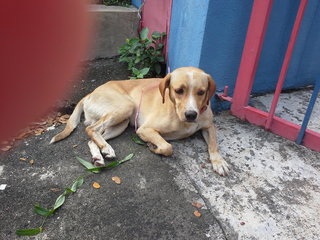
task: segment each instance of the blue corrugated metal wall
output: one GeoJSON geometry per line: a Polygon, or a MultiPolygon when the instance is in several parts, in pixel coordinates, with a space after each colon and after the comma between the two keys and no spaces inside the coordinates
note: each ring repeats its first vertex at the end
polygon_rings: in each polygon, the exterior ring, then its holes
{"type": "Polygon", "coordinates": [[[141,6],[142,2],[142,0],[132,0],[132,5],[136,6],[138,8],[141,6]]]}
{"type": "Polygon", "coordinates": [[[202,50],[202,40],[205,33],[206,21],[207,17],[207,13],[206,9],[208,9],[209,1],[205,0],[197,1],[173,0],[172,5],[171,23],[170,28],[169,51],[169,57],[170,65],[172,70],[179,67],[188,66],[199,66],[201,58],[202,50]]]}
{"type": "MultiPolygon", "coordinates": [[[[171,69],[183,66],[194,66],[202,68],[214,77],[218,86],[218,91],[222,91],[225,85],[229,85],[233,89],[236,79],[250,16],[253,0],[230,0],[226,1],[216,0],[204,0],[200,1],[188,0],[174,0],[172,9],[171,30],[169,44],[169,57],[171,69]]],[[[277,81],[291,31],[300,0],[275,0],[273,7],[257,72],[253,92],[258,93],[272,91],[277,81]]],[[[320,4],[318,0],[309,0],[291,61],[284,88],[291,88],[309,85],[313,83],[315,78],[320,75],[320,4]]]]}
{"type": "Polygon", "coordinates": [[[253,2],[252,0],[248,0],[236,1],[238,0],[220,1],[210,1],[206,22],[205,32],[202,44],[201,59],[199,66],[201,68],[212,75],[216,82],[218,87],[217,90],[222,91],[225,85],[229,85],[232,91],[235,84],[242,53],[253,2]]]}

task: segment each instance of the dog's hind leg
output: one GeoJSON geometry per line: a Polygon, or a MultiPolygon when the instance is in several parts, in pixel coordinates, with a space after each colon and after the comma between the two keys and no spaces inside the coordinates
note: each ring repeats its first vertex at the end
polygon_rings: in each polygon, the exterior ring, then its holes
{"type": "MultiPolygon", "coordinates": [[[[103,133],[102,136],[105,140],[111,139],[120,135],[127,127],[129,123],[129,119],[118,124],[118,125],[106,128],[103,133]]],[[[92,157],[92,163],[97,166],[103,166],[104,164],[104,159],[100,152],[100,150],[96,143],[92,141],[89,141],[88,144],[92,157]]],[[[111,146],[109,144],[108,147],[108,152],[109,154],[105,157],[115,156],[114,152],[111,146]],[[113,155],[109,153],[111,152],[114,154],[113,155]]]]}
{"type": "MultiPolygon", "coordinates": [[[[129,123],[129,119],[133,112],[134,106],[128,110],[128,109],[120,111],[116,111],[107,114],[94,124],[86,128],[86,132],[93,142],[97,145],[104,157],[109,158],[115,158],[115,153],[112,147],[107,143],[105,139],[109,139],[117,136],[121,134],[125,129],[129,123]]],[[[101,160],[97,164],[101,165],[101,160]]]]}
{"type": "Polygon", "coordinates": [[[96,144],[92,141],[89,141],[88,144],[92,157],[92,164],[93,162],[95,166],[103,166],[104,164],[104,159],[100,152],[100,150],[96,144]]]}
{"type": "Polygon", "coordinates": [[[108,140],[116,137],[120,135],[128,126],[130,120],[128,119],[114,126],[106,128],[103,133],[102,136],[105,140],[108,140]]]}

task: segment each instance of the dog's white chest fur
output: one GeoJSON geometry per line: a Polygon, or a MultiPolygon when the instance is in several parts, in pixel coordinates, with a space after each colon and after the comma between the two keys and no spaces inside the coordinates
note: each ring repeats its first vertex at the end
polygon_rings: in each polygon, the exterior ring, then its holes
{"type": "Polygon", "coordinates": [[[171,140],[182,139],[188,137],[192,135],[200,129],[200,125],[197,123],[192,123],[187,127],[181,128],[181,127],[171,131],[172,132],[165,133],[161,135],[167,140],[171,140]]]}

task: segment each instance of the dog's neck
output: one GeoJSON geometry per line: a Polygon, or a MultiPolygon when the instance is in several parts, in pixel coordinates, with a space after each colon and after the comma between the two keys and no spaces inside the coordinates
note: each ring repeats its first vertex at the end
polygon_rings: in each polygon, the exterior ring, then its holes
{"type": "Polygon", "coordinates": [[[141,92],[140,99],[139,103],[138,108],[135,115],[135,131],[137,131],[138,127],[138,121],[141,105],[144,92],[149,91],[155,88],[159,88],[159,86],[160,82],[156,82],[151,84],[150,84],[146,86],[143,88],[142,88],[141,92]]]}
{"type": "Polygon", "coordinates": [[[204,113],[207,109],[207,106],[203,106],[200,110],[200,114],[204,113]]]}

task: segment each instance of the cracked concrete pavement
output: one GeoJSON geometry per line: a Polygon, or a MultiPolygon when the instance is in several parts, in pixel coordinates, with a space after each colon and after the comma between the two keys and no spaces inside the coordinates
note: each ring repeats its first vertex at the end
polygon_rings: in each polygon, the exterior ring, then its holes
{"type": "MultiPolygon", "coordinates": [[[[76,194],[69,197],[63,207],[47,220],[45,231],[32,239],[282,239],[317,239],[320,231],[320,154],[231,116],[227,111],[215,115],[220,152],[231,166],[230,176],[221,177],[213,173],[208,158],[207,148],[201,134],[196,134],[188,139],[173,141],[174,154],[170,157],[161,157],[153,154],[145,147],[133,143],[129,137],[135,132],[130,127],[119,137],[110,141],[116,152],[118,160],[130,153],[136,154],[133,159],[114,169],[86,177],[85,183],[76,194]],[[192,206],[193,200],[202,203],[201,218],[193,215],[196,208],[192,206]],[[111,179],[114,175],[122,178],[122,185],[117,185],[111,179]],[[102,185],[100,189],[93,189],[92,184],[94,180],[102,185]]],[[[7,184],[6,188],[0,191],[0,239],[18,239],[14,232],[18,228],[36,228],[43,220],[33,212],[33,204],[38,203],[49,208],[64,188],[85,171],[75,158],[76,155],[89,160],[90,156],[83,124],[80,124],[71,137],[50,146],[49,139],[64,127],[60,126],[39,136],[35,136],[22,141],[14,148],[0,156],[0,184],[7,184]],[[18,159],[22,157],[36,160],[33,165],[18,159]],[[52,188],[59,188],[60,192],[53,192],[52,188]]],[[[87,74],[86,82],[94,81],[98,85],[109,77],[87,74]]],[[[105,59],[106,63],[91,63],[90,70],[97,68],[94,72],[103,71],[109,61],[105,59]]],[[[267,106],[263,96],[254,100],[256,104],[267,106]]],[[[304,105],[306,101],[292,100],[292,95],[290,100],[304,105]]]]}

